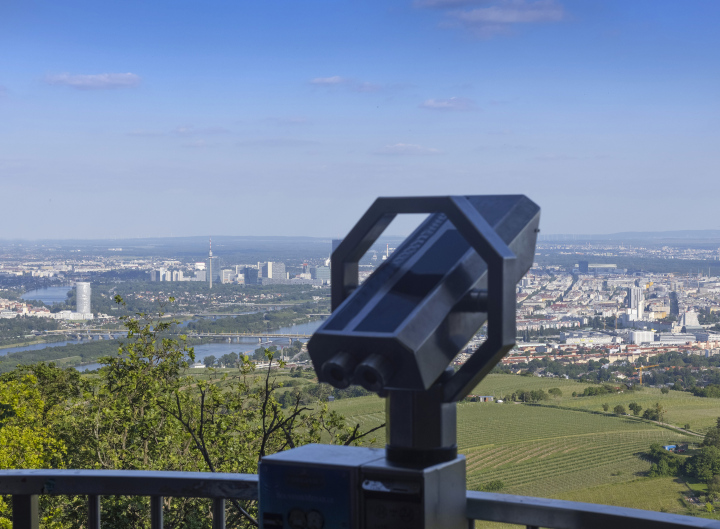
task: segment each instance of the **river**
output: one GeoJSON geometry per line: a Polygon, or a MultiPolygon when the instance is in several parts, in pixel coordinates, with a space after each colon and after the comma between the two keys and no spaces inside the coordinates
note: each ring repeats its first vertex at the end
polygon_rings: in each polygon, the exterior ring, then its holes
{"type": "MultiPolygon", "coordinates": [[[[202,362],[205,357],[213,355],[218,358],[225,354],[233,353],[245,353],[252,352],[261,345],[267,347],[274,345],[279,348],[289,345],[289,338],[268,339],[260,343],[257,338],[241,338],[239,343],[207,343],[194,346],[196,361],[202,362]]],[[[52,287],[30,291],[21,296],[25,299],[40,300],[48,306],[55,302],[64,302],[67,298],[67,292],[73,288],[65,286],[63,287],[52,287]]],[[[44,343],[18,347],[0,349],[0,356],[12,353],[80,343],[89,343],[86,341],[70,340],[51,343],[44,343]]],[[[280,328],[269,334],[311,334],[321,325],[322,319],[312,322],[280,328]]],[[[94,363],[76,367],[80,370],[93,370],[99,368],[100,364],[94,363]]],[[[188,325],[186,320],[181,326],[188,325]]],[[[244,314],[249,314],[258,311],[253,311],[244,314]]]]}
{"type": "MultiPolygon", "coordinates": [[[[195,358],[196,362],[202,362],[205,357],[212,355],[218,358],[225,354],[233,352],[238,353],[251,353],[260,346],[267,347],[274,345],[279,349],[289,345],[291,339],[283,337],[279,338],[266,340],[259,342],[257,338],[241,338],[239,343],[207,343],[194,346],[195,358]]],[[[319,327],[323,320],[316,321],[280,328],[270,333],[272,334],[311,334],[319,327]]],[[[100,364],[94,363],[76,367],[82,371],[87,370],[91,371],[100,368],[100,364]]],[[[300,339],[304,342],[308,339],[300,339]]]]}
{"type": "Polygon", "coordinates": [[[67,299],[67,293],[74,288],[71,286],[61,286],[59,287],[51,287],[29,291],[23,294],[20,298],[27,300],[38,300],[51,307],[53,303],[64,303],[67,299]]]}

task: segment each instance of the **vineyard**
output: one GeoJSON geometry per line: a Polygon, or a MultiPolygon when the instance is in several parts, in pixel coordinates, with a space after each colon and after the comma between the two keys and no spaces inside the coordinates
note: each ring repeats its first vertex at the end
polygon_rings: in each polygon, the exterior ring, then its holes
{"type": "MultiPolygon", "coordinates": [[[[666,420],[677,425],[689,420],[709,425],[720,413],[715,401],[672,391],[665,395],[650,387],[637,392],[591,397],[571,397],[573,391],[581,392],[587,385],[573,381],[504,375],[491,375],[473,393],[503,397],[520,389],[530,390],[560,388],[564,396],[544,401],[551,406],[538,405],[461,402],[458,406],[458,447],[467,459],[467,480],[469,489],[480,489],[484,484],[498,480],[504,483],[503,492],[524,495],[554,497],[655,509],[683,510],[679,500],[684,485],[644,477],[650,466],[644,455],[651,443],[672,444],[683,442],[697,442],[699,438],[632,417],[602,412],[602,403],[626,405],[633,400],[647,408],[659,401],[668,410],[666,420]],[[641,495],[616,493],[626,490],[645,490],[641,495]]],[[[361,397],[333,402],[330,407],[346,416],[349,422],[371,428],[384,423],[384,401],[376,397],[361,397]]],[[[375,447],[385,446],[385,433],[381,429],[373,434],[375,447]]]]}

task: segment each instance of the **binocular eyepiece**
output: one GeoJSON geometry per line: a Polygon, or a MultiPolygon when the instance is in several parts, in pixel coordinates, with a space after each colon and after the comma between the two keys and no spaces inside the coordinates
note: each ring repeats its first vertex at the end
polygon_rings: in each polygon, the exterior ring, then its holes
{"type": "Polygon", "coordinates": [[[356,357],[345,351],[338,353],[324,363],[321,368],[323,378],[339,389],[343,389],[354,383],[360,385],[369,391],[376,392],[382,392],[394,373],[395,368],[386,358],[378,354],[371,354],[359,363],[356,357]]]}

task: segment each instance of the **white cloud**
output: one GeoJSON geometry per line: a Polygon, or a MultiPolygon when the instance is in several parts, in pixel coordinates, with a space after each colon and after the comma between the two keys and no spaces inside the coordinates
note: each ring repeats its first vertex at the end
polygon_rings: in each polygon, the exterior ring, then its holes
{"type": "Polygon", "coordinates": [[[452,8],[465,6],[469,5],[484,4],[488,3],[488,0],[417,0],[414,4],[415,7],[424,8],[452,8]]]}
{"type": "Polygon", "coordinates": [[[320,142],[297,138],[270,138],[258,138],[242,140],[238,142],[238,146],[253,146],[277,148],[296,147],[304,147],[312,145],[316,145],[320,142]]]}
{"type": "Polygon", "coordinates": [[[182,126],[175,128],[172,132],[173,134],[183,136],[199,135],[202,134],[207,135],[226,134],[230,132],[230,130],[226,128],[218,126],[207,127],[203,128],[197,128],[191,125],[187,126],[182,126]]]}
{"type": "Polygon", "coordinates": [[[335,86],[349,83],[350,81],[349,79],[338,76],[333,76],[331,77],[320,77],[312,79],[310,83],[315,85],[330,86],[335,86]]]}
{"type": "Polygon", "coordinates": [[[446,9],[447,22],[440,24],[445,27],[463,27],[484,38],[489,38],[497,35],[509,33],[513,27],[519,24],[532,24],[558,22],[566,19],[566,14],[562,6],[555,0],[419,0],[415,3],[415,7],[425,7],[446,9]],[[462,8],[481,3],[490,5],[470,9],[462,8]]]}
{"type": "Polygon", "coordinates": [[[49,75],[45,77],[45,82],[49,84],[58,85],[65,85],[82,90],[91,90],[110,89],[136,86],[140,83],[141,79],[137,74],[131,73],[109,73],[85,75],[74,75],[67,73],[61,73],[59,74],[49,75]]]}
{"type": "Polygon", "coordinates": [[[531,3],[524,0],[507,0],[497,5],[458,13],[454,17],[467,24],[476,24],[480,25],[491,24],[508,24],[554,22],[561,21],[565,15],[561,6],[557,4],[552,0],[539,0],[531,3]]]}
{"type": "Polygon", "coordinates": [[[339,76],[334,76],[330,77],[322,77],[311,79],[310,84],[332,88],[342,88],[358,92],[377,92],[384,89],[384,85],[377,84],[339,76]]]}
{"type": "Polygon", "coordinates": [[[440,150],[433,148],[426,147],[414,144],[399,143],[385,146],[384,148],[377,152],[377,154],[390,155],[428,155],[441,154],[440,150]]]}
{"type": "Polygon", "coordinates": [[[475,106],[472,100],[460,97],[452,97],[448,99],[429,99],[423,102],[420,106],[422,108],[445,111],[467,111],[474,110],[475,106]]]}

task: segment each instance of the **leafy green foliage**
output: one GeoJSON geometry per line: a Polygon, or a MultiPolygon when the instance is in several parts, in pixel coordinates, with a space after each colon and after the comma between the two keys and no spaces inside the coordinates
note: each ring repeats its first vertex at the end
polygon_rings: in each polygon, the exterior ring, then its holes
{"type": "MultiPolygon", "coordinates": [[[[256,473],[259,460],[266,455],[320,440],[337,444],[358,444],[367,436],[359,424],[347,425],[344,417],[321,402],[306,400],[293,395],[280,401],[283,383],[277,381],[277,351],[262,350],[270,367],[259,374],[248,357],[235,355],[232,367],[221,372],[211,367],[201,377],[189,369],[195,355],[185,336],[167,333],[173,323],[140,314],[123,317],[127,336],[113,354],[103,357],[98,375],[83,379],[76,371],[45,364],[24,367],[0,377],[0,412],[0,468],[42,467],[129,470],[163,470],[256,473]]],[[[148,527],[148,498],[102,497],[103,512],[117,529],[148,527]]],[[[207,499],[175,498],[164,505],[166,524],[173,527],[209,527],[212,515],[207,499]]],[[[80,497],[43,497],[45,512],[55,528],[80,527],[85,519],[80,497]]],[[[257,526],[256,502],[227,501],[228,527],[257,526]]]]}
{"type": "Polygon", "coordinates": [[[692,393],[696,396],[710,398],[720,398],[720,385],[716,384],[709,384],[704,387],[700,387],[694,386],[688,389],[692,393]]]}
{"type": "Polygon", "coordinates": [[[552,395],[552,396],[557,398],[562,397],[563,394],[560,388],[551,388],[549,389],[548,390],[548,394],[552,395]]]}
{"type": "Polygon", "coordinates": [[[676,476],[682,467],[683,462],[683,458],[665,449],[658,443],[653,443],[650,447],[649,457],[654,461],[649,472],[650,477],[672,476],[676,476]]]}
{"type": "Polygon", "coordinates": [[[479,490],[487,492],[498,492],[505,488],[505,483],[501,480],[494,480],[484,484],[479,487],[479,490]]]}
{"type": "Polygon", "coordinates": [[[685,466],[686,473],[705,483],[709,483],[713,481],[716,475],[720,475],[720,448],[713,446],[703,446],[698,454],[692,456],[685,466]]]}
{"type": "Polygon", "coordinates": [[[35,331],[55,330],[59,328],[59,324],[57,320],[49,318],[43,318],[31,316],[25,316],[27,317],[5,318],[0,319],[0,345],[19,343],[24,341],[28,335],[35,331]]]}

